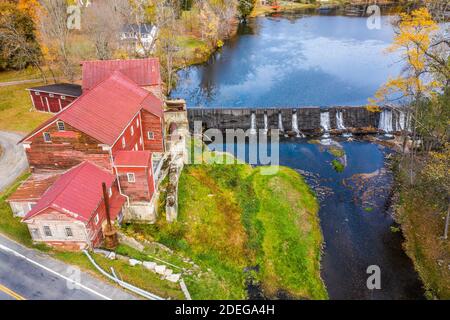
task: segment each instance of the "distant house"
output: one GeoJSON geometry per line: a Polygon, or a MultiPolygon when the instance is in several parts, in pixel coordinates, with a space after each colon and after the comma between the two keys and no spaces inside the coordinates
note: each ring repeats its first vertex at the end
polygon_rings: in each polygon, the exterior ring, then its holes
{"type": "Polygon", "coordinates": [[[42,86],[35,87],[27,89],[30,93],[31,98],[33,106],[37,111],[55,113],[59,112],[65,108],[75,100],[82,94],[82,89],[80,85],[63,83],[58,84],[54,84],[42,86]]]}
{"type": "Polygon", "coordinates": [[[145,54],[145,52],[152,52],[157,37],[158,29],[156,26],[148,24],[129,24],[124,26],[121,32],[120,37],[121,41],[127,43],[130,49],[141,55],[145,54]]]}
{"type": "Polygon", "coordinates": [[[111,219],[120,221],[123,215],[122,210],[126,198],[120,194],[115,175],[89,162],[83,162],[60,176],[26,215],[23,220],[28,226],[31,235],[34,242],[47,244],[56,247],[73,250],[97,247],[103,239],[103,229],[106,218],[106,209],[103,197],[102,183],[106,184],[109,199],[111,219]]]}

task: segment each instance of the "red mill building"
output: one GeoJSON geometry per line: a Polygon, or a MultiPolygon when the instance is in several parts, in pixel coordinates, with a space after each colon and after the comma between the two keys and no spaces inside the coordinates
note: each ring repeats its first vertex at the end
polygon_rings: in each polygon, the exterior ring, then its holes
{"type": "Polygon", "coordinates": [[[145,59],[126,61],[100,61],[83,63],[83,94],[72,103],[35,129],[22,140],[25,149],[32,175],[8,200],[15,214],[23,217],[29,228],[34,240],[56,246],[75,248],[95,246],[102,241],[101,228],[104,220],[101,182],[107,183],[114,208],[113,219],[121,219],[123,213],[136,220],[149,221],[154,220],[155,203],[154,155],[162,155],[165,151],[164,132],[164,103],[159,96],[161,89],[158,59],[145,59]],[[82,230],[86,231],[86,237],[81,239],[82,230]]]}

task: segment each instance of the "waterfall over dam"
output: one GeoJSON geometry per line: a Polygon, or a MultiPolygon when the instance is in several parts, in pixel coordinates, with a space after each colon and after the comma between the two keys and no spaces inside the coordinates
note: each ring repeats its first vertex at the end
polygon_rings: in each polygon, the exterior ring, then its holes
{"type": "Polygon", "coordinates": [[[229,129],[258,130],[267,131],[273,129],[280,129],[280,131],[292,132],[295,134],[300,133],[319,134],[325,130],[331,133],[338,133],[341,131],[347,131],[357,133],[374,133],[382,131],[386,129],[394,131],[404,126],[405,119],[404,113],[387,108],[383,108],[383,112],[371,112],[365,106],[357,107],[348,107],[333,107],[325,108],[321,107],[275,108],[188,108],[188,115],[190,130],[194,131],[194,122],[201,122],[203,129],[215,129],[224,130],[229,129]],[[402,122],[403,126],[395,125],[402,122]]]}

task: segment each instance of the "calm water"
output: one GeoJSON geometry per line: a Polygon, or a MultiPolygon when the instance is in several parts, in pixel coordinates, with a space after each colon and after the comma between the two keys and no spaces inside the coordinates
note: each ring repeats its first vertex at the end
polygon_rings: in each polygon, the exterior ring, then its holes
{"type": "MultiPolygon", "coordinates": [[[[311,187],[315,190],[320,202],[320,219],[325,242],[324,253],[322,260],[322,275],[331,299],[424,299],[421,284],[411,262],[402,249],[403,238],[400,233],[391,231],[391,227],[397,227],[390,213],[390,202],[392,175],[386,165],[386,157],[391,152],[379,145],[363,141],[339,142],[346,155],[346,169],[341,173],[336,172],[330,163],[334,158],[323,145],[308,143],[306,139],[291,138],[282,140],[280,144],[280,164],[295,169],[304,176],[311,187]],[[368,290],[366,283],[368,276],[366,269],[372,265],[378,265],[381,270],[381,290],[368,290]],[[360,174],[367,174],[362,178],[360,174]]],[[[215,145],[211,143],[210,148],[214,149],[215,145]]]]}
{"type": "Polygon", "coordinates": [[[188,106],[240,107],[244,106],[277,107],[315,105],[319,106],[336,105],[364,105],[386,79],[398,75],[401,68],[397,57],[383,53],[392,41],[394,33],[388,16],[382,17],[381,30],[369,30],[366,25],[367,18],[338,16],[311,16],[299,14],[287,17],[262,17],[250,21],[248,25],[240,28],[239,35],[230,41],[204,65],[194,66],[179,72],[179,84],[170,96],[186,98],[188,106]]]}

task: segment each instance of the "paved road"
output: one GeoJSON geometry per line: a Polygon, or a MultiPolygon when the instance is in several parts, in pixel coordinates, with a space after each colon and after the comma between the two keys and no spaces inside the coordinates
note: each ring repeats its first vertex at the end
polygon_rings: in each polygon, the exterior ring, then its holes
{"type": "Polygon", "coordinates": [[[86,273],[78,271],[76,268],[56,260],[42,253],[24,247],[0,235],[0,299],[17,300],[23,299],[32,300],[104,300],[108,299],[117,300],[124,300],[137,299],[134,296],[108,283],[86,273]],[[75,284],[70,280],[76,280],[75,284]]]}
{"type": "Polygon", "coordinates": [[[18,176],[26,170],[28,166],[28,163],[26,157],[25,152],[22,145],[17,145],[17,142],[20,141],[23,136],[15,133],[7,132],[0,131],[0,145],[3,150],[2,154],[0,156],[0,193],[8,186],[16,180],[18,176]]]}

